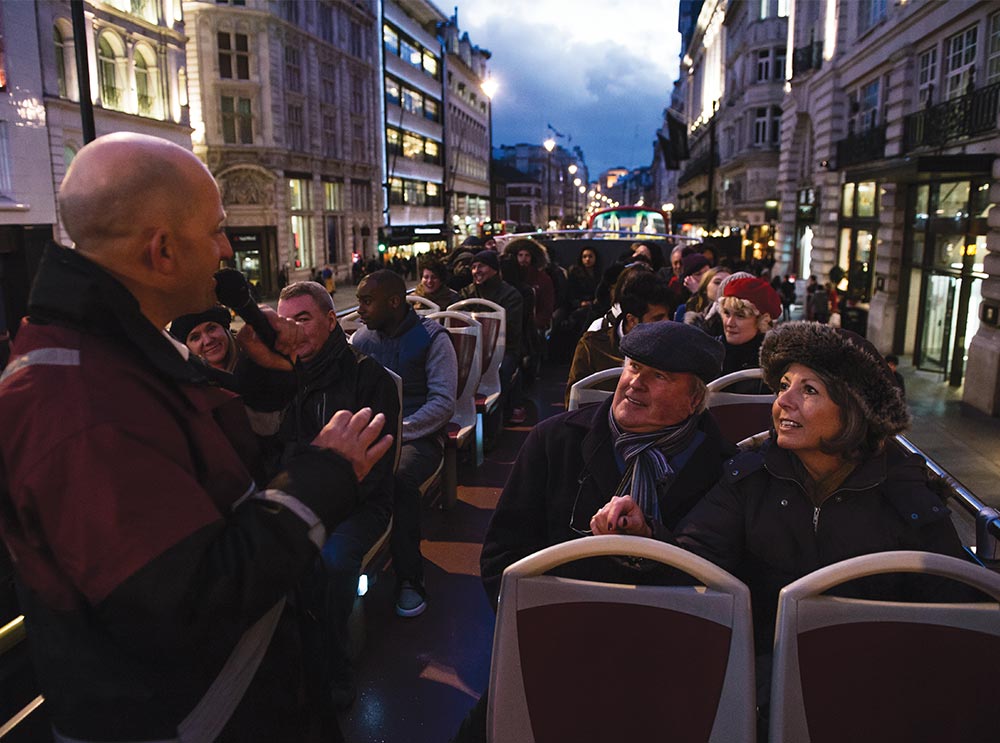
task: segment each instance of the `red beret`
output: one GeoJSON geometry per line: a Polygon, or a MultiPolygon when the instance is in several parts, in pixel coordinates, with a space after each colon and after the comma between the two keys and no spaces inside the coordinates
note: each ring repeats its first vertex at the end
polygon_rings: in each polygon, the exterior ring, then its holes
{"type": "Polygon", "coordinates": [[[726,284],[724,290],[724,296],[743,299],[753,304],[759,312],[768,314],[774,321],[782,316],[782,304],[779,295],[765,280],[753,277],[734,279],[726,284]]]}

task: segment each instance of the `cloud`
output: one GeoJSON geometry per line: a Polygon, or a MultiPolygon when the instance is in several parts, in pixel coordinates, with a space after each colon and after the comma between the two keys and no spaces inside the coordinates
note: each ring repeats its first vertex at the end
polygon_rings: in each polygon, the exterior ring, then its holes
{"type": "Polygon", "coordinates": [[[554,0],[465,0],[459,7],[459,25],[476,45],[491,50],[490,69],[500,85],[494,101],[494,144],[540,143],[547,135],[548,122],[573,140],[559,140],[563,146],[581,146],[593,179],[599,171],[615,166],[635,167],[650,164],[655,131],[660,125],[678,67],[679,40],[675,2],[640,2],[612,3],[578,0],[571,4],[554,0]]]}

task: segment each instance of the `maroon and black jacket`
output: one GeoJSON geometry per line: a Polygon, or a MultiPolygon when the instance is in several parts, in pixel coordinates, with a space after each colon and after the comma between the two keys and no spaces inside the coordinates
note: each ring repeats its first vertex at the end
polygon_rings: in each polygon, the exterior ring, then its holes
{"type": "MultiPolygon", "coordinates": [[[[251,475],[258,461],[240,398],[209,383],[195,362],[186,360],[170,340],[141,314],[137,301],[119,282],[74,251],[51,246],[44,255],[10,364],[0,381],[0,531],[15,563],[31,651],[50,717],[59,734],[82,740],[156,740],[177,738],[179,725],[200,701],[246,630],[277,605],[314,559],[326,533],[355,505],[358,484],[347,461],[315,448],[300,455],[264,490],[251,475]]],[[[226,731],[242,740],[292,739],[300,696],[298,653],[287,616],[279,609],[266,653],[226,731]]]]}

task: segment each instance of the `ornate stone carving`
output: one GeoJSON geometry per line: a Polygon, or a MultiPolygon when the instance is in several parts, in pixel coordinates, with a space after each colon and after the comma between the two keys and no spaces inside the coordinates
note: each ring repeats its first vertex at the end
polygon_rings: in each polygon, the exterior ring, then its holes
{"type": "Polygon", "coordinates": [[[220,181],[223,203],[227,205],[272,205],[274,201],[274,191],[273,180],[261,173],[247,169],[240,169],[227,173],[220,181]]]}

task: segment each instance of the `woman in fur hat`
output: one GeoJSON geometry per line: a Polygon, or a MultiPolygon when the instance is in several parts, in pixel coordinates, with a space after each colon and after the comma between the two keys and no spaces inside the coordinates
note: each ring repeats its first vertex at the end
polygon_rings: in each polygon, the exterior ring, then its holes
{"type": "MultiPolygon", "coordinates": [[[[673,536],[661,528],[651,531],[628,497],[615,499],[598,513],[599,522],[612,526],[639,521],[642,528],[628,532],[670,540],[708,559],[743,580],[750,589],[757,656],[771,653],[779,590],[790,583],[822,567],[863,554],[896,550],[923,550],[965,559],[964,550],[942,499],[928,487],[924,460],[889,444],[890,438],[908,427],[909,417],[903,397],[883,357],[869,342],[854,333],[811,322],[787,322],[767,334],[759,356],[765,379],[778,395],[772,407],[772,436],[759,450],[742,452],[724,464],[722,479],[682,520],[673,536]]],[[[852,581],[830,593],[874,600],[936,601],[976,601],[976,594],[949,580],[923,576],[892,574],[852,581]]],[[[758,689],[767,689],[769,663],[758,661],[758,689]]]]}
{"type": "MultiPolygon", "coordinates": [[[[760,361],[766,383],[778,394],[772,408],[772,435],[760,450],[741,453],[725,464],[722,480],[678,527],[677,542],[745,580],[751,590],[758,653],[770,651],[779,591],[783,586],[819,568],[859,555],[890,550],[925,550],[962,558],[966,555],[944,504],[928,486],[923,459],[890,445],[890,438],[906,429],[910,419],[901,391],[883,357],[869,342],[854,333],[811,322],[787,322],[767,334],[761,349],[760,361]]],[[[937,601],[969,598],[951,593],[951,581],[892,575],[852,582],[842,593],[862,598],[937,601]]]]}

